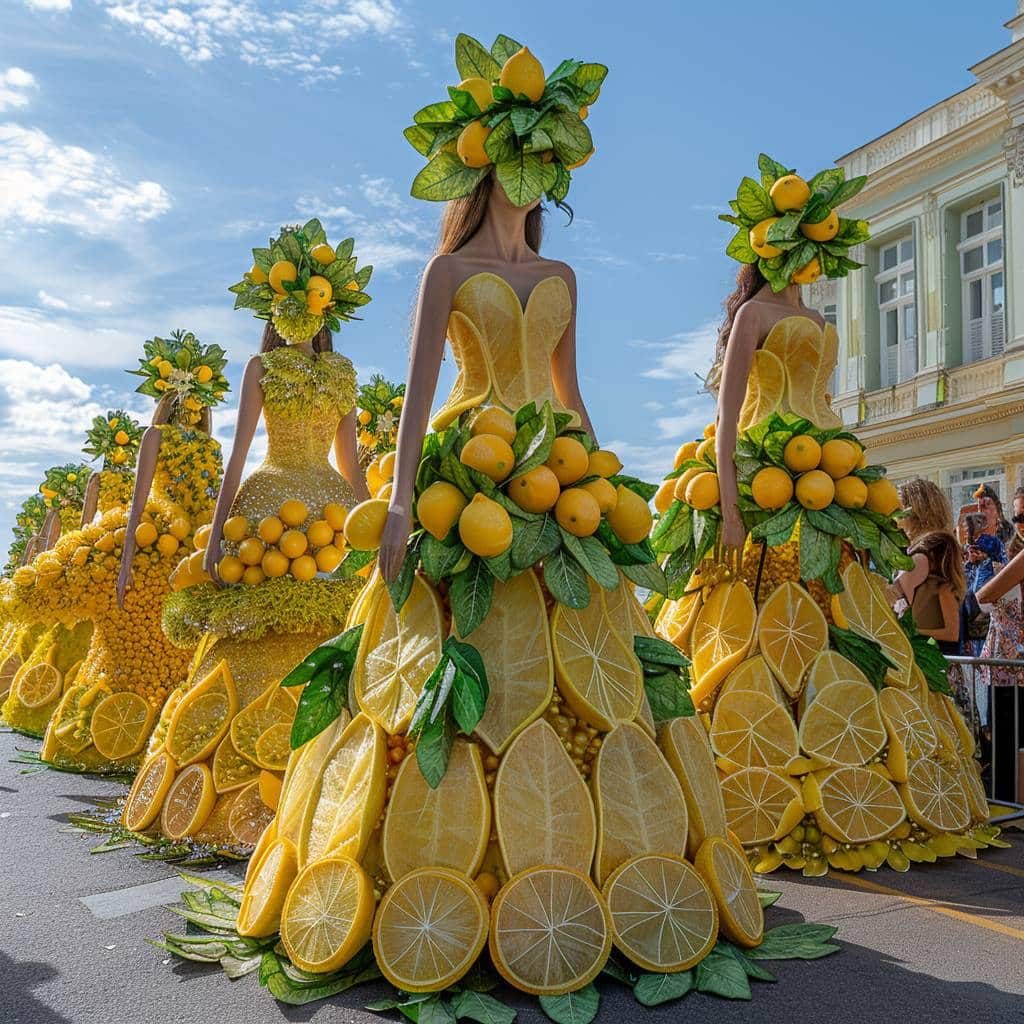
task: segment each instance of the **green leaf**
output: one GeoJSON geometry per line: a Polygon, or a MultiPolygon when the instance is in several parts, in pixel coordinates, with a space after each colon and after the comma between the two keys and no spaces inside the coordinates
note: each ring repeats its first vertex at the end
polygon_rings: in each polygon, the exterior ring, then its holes
{"type": "Polygon", "coordinates": [[[560,996],[539,996],[539,1002],[546,1015],[557,1024],[589,1024],[596,1018],[600,1003],[600,996],[591,982],[583,988],[560,996]]]}
{"type": "Polygon", "coordinates": [[[510,201],[517,207],[526,206],[541,196],[545,190],[547,175],[543,161],[539,155],[522,151],[495,165],[495,170],[497,179],[510,201]]]}
{"type": "Polygon", "coordinates": [[[645,502],[649,502],[657,494],[658,486],[633,476],[622,474],[616,474],[606,479],[615,487],[621,485],[632,491],[642,498],[645,502]]]}
{"type": "Polygon", "coordinates": [[[562,547],[544,560],[543,567],[544,582],[553,597],[562,604],[575,609],[582,609],[589,604],[591,597],[586,574],[579,564],[562,547]]]}
{"type": "Polygon", "coordinates": [[[432,722],[428,722],[420,731],[416,745],[416,757],[422,776],[431,788],[436,789],[445,775],[456,733],[455,723],[446,705],[432,722]]]}
{"type": "Polygon", "coordinates": [[[486,696],[475,677],[457,668],[452,690],[452,712],[459,729],[468,736],[472,734],[483,716],[486,708],[486,696]]]}
{"type": "Polygon", "coordinates": [[[490,608],[494,585],[494,577],[481,559],[474,557],[468,568],[452,577],[449,598],[458,634],[463,638],[468,637],[485,618],[490,608]]]}
{"type": "Polygon", "coordinates": [[[556,156],[566,166],[577,163],[586,157],[594,147],[590,130],[575,111],[557,109],[549,112],[538,124],[551,138],[556,156]]]}
{"type": "Polygon", "coordinates": [[[415,198],[433,201],[446,201],[469,195],[477,185],[490,171],[489,167],[469,168],[452,152],[439,152],[417,175],[412,184],[411,195],[415,198]]]}
{"type": "Polygon", "coordinates": [[[416,569],[419,563],[419,552],[420,542],[419,538],[409,543],[405,556],[397,574],[394,579],[385,581],[395,611],[400,612],[406,601],[411,591],[415,577],[416,569]]]}
{"type": "Polygon", "coordinates": [[[726,249],[726,255],[742,263],[749,264],[757,262],[758,256],[750,244],[748,228],[741,227],[729,242],[726,249]]]}
{"type": "Polygon", "coordinates": [[[831,624],[829,630],[832,646],[842,655],[857,665],[873,685],[879,690],[884,686],[887,671],[897,667],[884,653],[880,644],[872,638],[864,637],[854,632],[831,624]]]}
{"type": "Polygon", "coordinates": [[[460,489],[467,498],[472,499],[478,491],[467,468],[452,452],[441,459],[440,470],[440,475],[460,489]]]}
{"type": "Polygon", "coordinates": [[[465,1019],[475,1021],[479,1024],[511,1024],[516,1018],[516,1011],[502,1003],[494,997],[486,993],[473,991],[463,991],[454,997],[451,1005],[456,1017],[460,1020],[465,1019]]]}
{"type": "Polygon", "coordinates": [[[608,73],[608,68],[604,65],[596,63],[581,63],[574,72],[570,75],[568,80],[582,92],[587,103],[593,103],[608,73]]]}
{"type": "Polygon", "coordinates": [[[511,119],[505,119],[495,126],[490,133],[484,143],[485,151],[495,165],[514,158],[519,151],[516,134],[511,119]]]}
{"type": "Polygon", "coordinates": [[[758,889],[758,896],[761,907],[765,909],[774,905],[781,899],[783,893],[762,890],[758,889]]]}
{"type": "Polygon", "coordinates": [[[263,954],[260,966],[260,984],[267,989],[275,999],[289,1005],[303,1005],[327,998],[368,979],[361,973],[352,973],[342,972],[323,975],[317,982],[307,985],[294,983],[285,972],[281,959],[271,950],[263,954]]]}
{"type": "Polygon", "coordinates": [[[459,112],[455,105],[449,100],[431,104],[423,108],[414,115],[414,121],[416,125],[424,125],[438,127],[458,119],[459,112]]]}
{"type": "Polygon", "coordinates": [[[348,705],[349,691],[349,681],[363,627],[359,625],[348,632],[355,635],[356,647],[349,651],[336,652],[334,661],[323,668],[305,686],[299,699],[290,734],[291,749],[296,749],[331,725],[348,705]]]}
{"type": "Polygon", "coordinates": [[[838,206],[852,198],[860,192],[867,183],[867,176],[859,176],[843,182],[835,187],[828,198],[831,206],[838,206]]]}
{"type": "Polygon", "coordinates": [[[505,62],[522,48],[522,44],[503,34],[499,34],[492,45],[490,50],[491,54],[497,63],[503,66],[505,62]]]}
{"type": "Polygon", "coordinates": [[[483,559],[484,563],[488,569],[496,579],[502,582],[507,582],[515,573],[511,563],[510,549],[506,549],[506,551],[499,555],[488,557],[483,559]]]}
{"type": "Polygon", "coordinates": [[[649,637],[641,635],[634,635],[634,650],[640,661],[660,665],[679,667],[688,667],[691,663],[689,659],[671,643],[659,637],[649,637]]]}
{"type": "Polygon", "coordinates": [[[561,544],[561,535],[559,528],[552,515],[545,514],[537,519],[528,522],[514,531],[513,541],[510,550],[511,563],[514,568],[522,570],[536,565],[559,548],[561,544]]]}
{"type": "Polygon", "coordinates": [[[455,62],[460,75],[463,79],[471,77],[479,77],[488,82],[496,80],[500,76],[501,66],[489,52],[474,38],[461,32],[456,38],[455,45],[455,62]]]}
{"type": "Polygon", "coordinates": [[[831,562],[831,550],[839,542],[829,534],[821,532],[807,521],[802,524],[799,542],[800,554],[800,575],[803,580],[818,580],[828,572],[831,562]]]}
{"type": "Polygon", "coordinates": [[[744,177],[738,187],[736,201],[739,207],[739,211],[742,216],[752,219],[755,223],[776,215],[775,208],[767,192],[760,184],[749,177],[744,177]]]}
{"type": "Polygon", "coordinates": [[[686,970],[672,973],[646,973],[641,975],[634,987],[634,995],[641,1004],[651,1007],[682,998],[690,992],[694,983],[694,970],[686,970]]]}
{"type": "Polygon", "coordinates": [[[650,537],[653,549],[658,553],[669,554],[692,540],[692,520],[685,505],[677,499],[657,521],[650,537]]]}
{"type": "Polygon", "coordinates": [[[516,135],[521,138],[531,132],[543,115],[542,111],[532,107],[516,107],[511,110],[509,121],[516,135]]]}
{"type": "Polygon", "coordinates": [[[931,691],[953,696],[948,679],[949,664],[934,638],[923,635],[918,631],[912,610],[908,608],[898,619],[901,627],[910,642],[916,664],[920,668],[931,691]]]}
{"type": "Polygon", "coordinates": [[[797,923],[777,926],[766,931],[762,943],[744,954],[754,960],[816,959],[839,951],[840,947],[828,941],[836,934],[837,929],[831,926],[806,923],[797,923]]]}
{"type": "Polygon", "coordinates": [[[686,670],[681,671],[677,670],[664,670],[656,674],[644,673],[644,687],[651,713],[656,724],[680,717],[688,717],[694,715],[695,709],[689,694],[689,676],[686,670]]]}
{"type": "Polygon", "coordinates": [[[658,594],[667,595],[670,585],[662,567],[655,562],[643,564],[620,564],[620,569],[627,578],[636,585],[658,594]]]}
{"type": "Polygon", "coordinates": [[[771,178],[773,182],[779,178],[786,175],[791,172],[785,166],[764,153],[760,153],[758,159],[758,168],[763,177],[767,177],[771,178]]]}
{"type": "Polygon", "coordinates": [[[425,575],[436,585],[441,579],[450,574],[452,570],[460,561],[466,553],[466,549],[460,542],[451,540],[451,534],[446,542],[439,541],[430,534],[424,534],[419,549],[420,558],[425,575]]]}
{"type": "Polygon", "coordinates": [[[833,502],[833,503],[823,510],[806,510],[805,516],[810,524],[820,531],[839,537],[853,538],[854,532],[854,525],[850,515],[845,509],[833,502]]]}
{"type": "Polygon", "coordinates": [[[557,429],[552,408],[549,402],[545,402],[541,411],[518,427],[512,446],[516,461],[515,467],[508,480],[514,480],[544,463],[550,455],[551,448],[557,435],[557,429]]]}
{"type": "Polygon", "coordinates": [[[596,583],[608,590],[614,590],[619,586],[620,578],[617,570],[600,541],[593,537],[578,538],[559,527],[564,547],[596,583]]]}
{"type": "Polygon", "coordinates": [[[717,945],[711,951],[696,967],[696,990],[729,999],[748,1000],[752,997],[747,974],[744,968],[728,950],[722,950],[717,945]]]}

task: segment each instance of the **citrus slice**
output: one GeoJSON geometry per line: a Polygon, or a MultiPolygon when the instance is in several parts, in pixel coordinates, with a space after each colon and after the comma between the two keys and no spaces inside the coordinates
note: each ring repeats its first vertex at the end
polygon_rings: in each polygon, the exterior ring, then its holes
{"type": "Polygon", "coordinates": [[[804,678],[815,656],[828,647],[828,623],[817,604],[807,591],[791,580],[780,584],[762,605],[758,620],[757,633],[760,650],[776,679],[791,698],[797,698],[804,684],[804,678]]]}
{"type": "Polygon", "coordinates": [[[158,818],[167,793],[175,777],[176,766],[170,755],[163,750],[146,762],[137,775],[128,794],[122,814],[122,822],[125,828],[131,831],[140,832],[152,825],[158,818]]]}
{"type": "Polygon", "coordinates": [[[254,746],[254,750],[256,762],[260,767],[269,771],[284,771],[287,765],[291,751],[290,738],[292,726],[290,722],[278,722],[263,732],[257,740],[254,746]]]}
{"type": "Polygon", "coordinates": [[[551,725],[541,718],[518,735],[503,757],[496,777],[493,796],[495,828],[504,864],[510,875],[546,863],[555,863],[589,874],[594,852],[597,828],[593,803],[585,783],[551,725]]]}
{"type": "Polygon", "coordinates": [[[216,798],[211,772],[205,764],[191,764],[178,773],[166,794],[161,813],[161,831],[166,837],[177,840],[193,835],[201,829],[213,808],[216,798]]]}
{"type": "Polygon", "coordinates": [[[749,377],[744,401],[739,414],[738,429],[741,433],[765,419],[778,409],[785,395],[786,374],[784,366],[778,357],[771,352],[762,348],[755,352],[749,377]]]}
{"type": "Polygon", "coordinates": [[[425,580],[417,576],[400,614],[395,612],[387,588],[381,582],[373,599],[358,649],[352,681],[359,708],[390,734],[404,731],[410,720],[422,686],[441,658],[442,635],[442,610],[437,594],[425,580]]]}
{"type": "Polygon", "coordinates": [[[642,668],[632,649],[623,642],[605,608],[603,592],[590,581],[590,601],[584,609],[572,609],[558,602],[551,619],[552,644],[560,692],[569,706],[578,717],[595,728],[610,731],[618,722],[629,722],[638,714],[643,686],[642,668]]]}
{"type": "Polygon", "coordinates": [[[92,742],[89,721],[91,713],[90,700],[94,704],[99,692],[95,687],[87,687],[81,684],[74,684],[68,688],[54,710],[46,730],[40,756],[42,760],[51,761],[58,751],[73,755],[85,750],[92,742]]]}
{"type": "Polygon", "coordinates": [[[947,718],[957,737],[957,748],[961,755],[970,758],[974,756],[976,748],[975,737],[964,716],[952,697],[946,694],[936,694],[936,696],[945,707],[947,718]]]}
{"type": "Polygon", "coordinates": [[[758,845],[782,838],[798,825],[804,813],[800,787],[787,777],[769,769],[753,767],[734,772],[723,779],[721,785],[726,822],[729,829],[734,832],[744,846],[758,845]]]}
{"type": "Polygon", "coordinates": [[[893,687],[884,687],[878,698],[882,719],[889,737],[886,765],[896,781],[906,781],[910,762],[932,755],[938,743],[936,732],[918,701],[909,692],[893,687]]]}
{"type": "Polygon", "coordinates": [[[633,962],[648,971],[665,973],[686,970],[704,958],[717,941],[718,915],[715,901],[707,885],[698,872],[683,858],[661,854],[647,854],[630,859],[618,867],[605,884],[603,894],[611,916],[614,944],[633,962]]]}
{"type": "Polygon", "coordinates": [[[695,868],[707,884],[717,904],[720,930],[729,939],[738,945],[751,948],[761,944],[764,932],[764,916],[753,875],[746,857],[727,839],[712,836],[702,844],[695,861],[695,868]]]}
{"type": "Polygon", "coordinates": [[[784,401],[789,411],[823,429],[830,429],[841,426],[841,422],[831,410],[825,396],[828,386],[828,377],[834,364],[834,358],[825,366],[826,348],[831,348],[831,338],[826,343],[821,327],[807,317],[786,317],[775,325],[761,347],[777,356],[784,366],[787,380],[787,393],[784,401]]]}
{"type": "Polygon", "coordinates": [[[818,782],[821,806],[814,812],[821,829],[839,841],[858,844],[870,842],[884,838],[904,820],[906,813],[899,794],[891,783],[876,772],[862,767],[841,767],[830,772],[818,782]]]}
{"type": "Polygon", "coordinates": [[[871,685],[862,670],[851,661],[833,650],[826,650],[815,656],[811,663],[807,677],[807,687],[818,693],[830,683],[839,681],[854,682],[871,685]]]}
{"type": "Polygon", "coordinates": [[[972,756],[961,756],[961,763],[960,780],[968,800],[969,809],[972,821],[977,822],[987,822],[990,815],[987,793],[981,778],[977,763],[972,756]]]}
{"type": "Polygon", "coordinates": [[[10,690],[14,680],[23,663],[19,654],[15,651],[0,659],[0,698],[4,697],[10,690]]]}
{"type": "Polygon", "coordinates": [[[58,699],[61,695],[63,675],[57,668],[47,662],[40,662],[21,669],[14,684],[14,692],[17,700],[26,708],[32,709],[42,707],[58,699]]]}
{"type": "Polygon", "coordinates": [[[704,591],[702,587],[693,587],[677,599],[665,602],[658,614],[655,624],[655,632],[689,656],[692,650],[691,644],[693,628],[702,605],[704,591]]]}
{"type": "Polygon", "coordinates": [[[800,746],[806,754],[831,764],[848,765],[864,765],[885,746],[887,736],[879,709],[877,693],[870,683],[838,680],[819,692],[805,712],[799,728],[800,746]]]}
{"type": "Polygon", "coordinates": [[[286,771],[276,819],[278,834],[283,838],[288,838],[298,847],[301,828],[310,800],[315,798],[323,768],[337,741],[351,720],[347,712],[343,711],[337,720],[293,752],[286,771]]]}
{"type": "MultiPolygon", "coordinates": [[[[286,766],[290,748],[290,731],[295,709],[288,696],[274,694],[269,702],[264,694],[235,715],[230,724],[230,738],[238,754],[262,768],[281,770],[286,766]],[[268,741],[261,748],[265,736],[268,741]]],[[[280,688],[274,687],[279,693],[280,688]]]]}
{"type": "Polygon", "coordinates": [[[251,878],[247,877],[238,915],[237,931],[239,935],[250,937],[267,937],[278,931],[283,907],[289,889],[297,873],[297,854],[294,846],[289,840],[277,839],[265,849],[251,878]]]}
{"type": "Polygon", "coordinates": [[[258,777],[259,793],[261,801],[274,813],[278,808],[283,787],[283,776],[277,772],[266,770],[261,770],[258,777]]]}
{"type": "Polygon", "coordinates": [[[143,697],[131,692],[119,692],[106,697],[99,702],[93,715],[90,726],[93,745],[102,756],[113,762],[136,754],[143,748],[156,716],[156,711],[143,697]]]}
{"type": "Polygon", "coordinates": [[[274,812],[262,801],[259,780],[250,783],[236,794],[231,805],[228,821],[228,830],[236,843],[244,847],[255,847],[263,833],[274,818],[274,812]]]}
{"type": "Polygon", "coordinates": [[[359,859],[383,810],[386,782],[386,740],[383,730],[365,714],[359,714],[339,736],[325,762],[322,772],[309,801],[301,828],[299,844],[300,864],[304,865],[328,856],[349,856],[359,859]]]}
{"type": "Polygon", "coordinates": [[[229,735],[225,735],[216,748],[212,764],[212,773],[216,790],[220,794],[237,790],[257,779],[261,769],[237,752],[229,735]]]}
{"type": "Polygon", "coordinates": [[[457,982],[465,975],[479,956],[487,940],[489,913],[486,898],[468,878],[454,870],[433,867],[416,869],[403,877],[388,889],[379,905],[373,927],[373,947],[377,963],[385,978],[402,991],[412,992],[440,991],[457,982]]]}
{"type": "Polygon", "coordinates": [[[181,698],[170,722],[165,747],[178,764],[183,767],[208,758],[215,750],[217,745],[228,731],[232,717],[238,710],[237,693],[226,661],[221,661],[208,675],[181,698]]]}
{"type": "Polygon", "coordinates": [[[639,727],[631,723],[622,723],[605,737],[594,763],[592,786],[598,826],[594,873],[595,880],[601,886],[619,865],[635,855],[658,852],[681,855],[685,852],[687,835],[687,809],[681,786],[658,747],[639,727]]]}
{"type": "Polygon", "coordinates": [[[789,709],[778,701],[759,692],[735,690],[718,698],[713,714],[710,736],[711,745],[716,754],[744,767],[782,767],[799,753],[798,733],[789,709]]]}
{"type": "Polygon", "coordinates": [[[290,959],[300,969],[314,973],[328,973],[344,965],[370,939],[375,905],[372,880],[353,859],[339,856],[325,859],[309,865],[299,873],[288,892],[281,915],[281,940],[290,959]]]}
{"type": "Polygon", "coordinates": [[[379,582],[379,573],[375,565],[372,573],[365,584],[359,591],[350,607],[345,626],[346,630],[366,622],[371,603],[378,590],[379,582]]]}
{"type": "Polygon", "coordinates": [[[412,870],[424,867],[441,867],[453,869],[471,877],[477,873],[485,853],[491,829],[491,805],[478,745],[458,738],[453,744],[446,773],[433,790],[424,778],[414,756],[405,757],[394,781],[383,827],[382,850],[389,877],[399,879],[412,870]]]}
{"type": "Polygon", "coordinates": [[[712,694],[733,668],[745,658],[753,640],[757,614],[752,595],[744,582],[717,584],[706,598],[695,620],[691,636],[693,685],[691,695],[695,703],[699,705],[712,694]]]}
{"type": "Polygon", "coordinates": [[[496,581],[490,611],[473,633],[471,642],[483,659],[490,689],[485,712],[476,729],[476,733],[494,753],[501,754],[520,731],[541,715],[551,698],[553,687],[553,663],[545,600],[535,573],[527,570],[505,582],[496,581]]]}
{"type": "Polygon", "coordinates": [[[663,726],[659,739],[659,745],[682,790],[687,809],[687,854],[692,857],[706,838],[711,835],[725,836],[726,832],[725,810],[713,755],[704,727],[696,715],[672,719],[663,726]]]}
{"type": "Polygon", "coordinates": [[[529,869],[513,877],[502,888],[493,901],[489,945],[492,961],[503,978],[517,989],[537,995],[559,995],[580,989],[594,979],[607,961],[612,942],[611,916],[598,890],[584,874],[560,867],[539,867],[529,869]]]}
{"type": "Polygon", "coordinates": [[[725,695],[734,691],[757,692],[781,704],[786,700],[781,689],[763,657],[759,654],[746,659],[729,673],[718,692],[718,699],[721,700],[725,695]]]}
{"type": "Polygon", "coordinates": [[[883,597],[859,562],[854,561],[847,566],[843,574],[844,589],[839,596],[840,607],[849,624],[850,629],[879,643],[886,655],[896,666],[887,671],[886,680],[891,685],[906,688],[910,685],[913,656],[909,642],[902,628],[883,597]]]}
{"type": "Polygon", "coordinates": [[[900,785],[899,789],[910,818],[921,827],[932,833],[949,832],[960,832],[967,828],[970,822],[970,811],[967,794],[956,774],[930,758],[921,758],[911,763],[906,783],[900,785]]]}
{"type": "Polygon", "coordinates": [[[179,703],[187,691],[179,686],[170,692],[163,706],[160,710],[156,724],[150,735],[149,741],[147,745],[147,757],[151,757],[165,748],[171,721],[179,703]]]}

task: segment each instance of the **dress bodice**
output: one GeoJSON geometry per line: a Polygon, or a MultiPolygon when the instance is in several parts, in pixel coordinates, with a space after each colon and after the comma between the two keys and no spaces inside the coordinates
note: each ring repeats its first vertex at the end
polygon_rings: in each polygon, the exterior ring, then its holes
{"type": "Polygon", "coordinates": [[[832,411],[829,382],[837,363],[838,353],[838,337],[835,327],[828,322],[822,327],[808,317],[793,316],[777,321],[755,353],[738,425],[741,432],[747,430],[773,413],[791,413],[806,419],[821,429],[834,429],[841,426],[841,419],[832,411]]]}
{"type": "Polygon", "coordinates": [[[555,395],[550,370],[551,357],[572,317],[572,300],[567,285],[560,276],[547,277],[535,285],[524,308],[517,294],[505,279],[491,273],[477,273],[465,281],[456,292],[449,317],[447,334],[458,369],[457,378],[447,401],[431,422],[434,429],[443,429],[465,410],[484,404],[497,404],[513,412],[528,402],[549,402],[556,411],[566,411],[555,395]]]}
{"type": "Polygon", "coordinates": [[[162,424],[157,427],[161,431],[162,439],[150,494],[156,500],[166,500],[178,506],[195,522],[209,521],[220,484],[222,468],[220,444],[203,431],[174,424],[162,424]]]}

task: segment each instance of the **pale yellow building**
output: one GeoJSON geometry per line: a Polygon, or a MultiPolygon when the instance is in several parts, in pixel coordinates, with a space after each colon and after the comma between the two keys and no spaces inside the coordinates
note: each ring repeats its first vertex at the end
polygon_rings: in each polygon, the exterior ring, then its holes
{"type": "Polygon", "coordinates": [[[917,476],[930,477],[948,491],[955,509],[966,502],[980,481],[989,482],[1005,499],[1024,483],[1024,0],[1018,0],[1018,14],[1008,22],[1008,46],[969,68],[977,82],[837,160],[850,176],[869,174],[868,186],[841,212],[870,220],[873,238],[851,254],[866,266],[845,279],[821,282],[811,288],[810,303],[836,322],[842,342],[833,390],[835,409],[868,445],[871,460],[886,464],[894,482],[917,476]]]}

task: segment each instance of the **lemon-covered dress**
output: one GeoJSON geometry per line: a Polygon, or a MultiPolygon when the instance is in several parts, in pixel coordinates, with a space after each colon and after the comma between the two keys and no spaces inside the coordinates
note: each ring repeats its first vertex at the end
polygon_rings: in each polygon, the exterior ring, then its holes
{"type": "Polygon", "coordinates": [[[41,757],[59,766],[87,770],[123,769],[136,766],[166,698],[187,676],[190,654],[169,643],[161,629],[162,604],[170,590],[168,577],[184,552],[192,551],[195,531],[210,520],[220,477],[220,445],[203,431],[164,423],[151,489],[139,528],[132,581],[122,609],[117,606],[116,585],[127,526],[129,493],[120,478],[100,487],[98,514],[91,524],[62,536],[53,548],[15,572],[4,593],[5,605],[16,620],[82,628],[79,623],[92,623],[92,630],[74,664],[44,655],[21,668],[2,710],[12,725],[45,735],[41,757]]]}
{"type": "MultiPolygon", "coordinates": [[[[439,538],[414,528],[403,568],[390,592],[376,574],[353,605],[345,635],[334,650],[323,646],[296,671],[312,699],[333,662],[350,666],[345,712],[292,753],[277,813],[253,854],[238,922],[243,935],[280,935],[294,965],[320,973],[341,967],[371,938],[381,972],[403,991],[435,991],[457,983],[489,942],[491,960],[508,982],[528,992],[557,995],[585,986],[602,968],[614,943],[645,970],[678,971],[701,961],[722,934],[749,947],[761,941],[763,916],[746,859],[729,838],[713,759],[703,728],[677,699],[685,696],[674,648],[656,639],[626,574],[645,567],[650,514],[642,497],[611,476],[623,515],[610,512],[595,535],[581,538],[560,530],[551,513],[527,513],[494,482],[459,459],[473,419],[486,404],[518,414],[513,449],[519,471],[550,462],[556,433],[566,454],[582,443],[577,417],[558,406],[550,377],[550,358],[572,315],[571,295],[560,277],[537,283],[524,307],[506,280],[478,273],[458,289],[447,328],[460,376],[426,440],[415,495],[434,480],[458,486],[511,518],[512,542],[500,556],[479,555],[492,538],[460,521],[439,538]],[[645,688],[645,666],[662,686],[656,726],[645,688]]],[[[594,478],[584,446],[581,467],[564,480],[594,478]]]]}
{"type": "Polygon", "coordinates": [[[168,600],[163,622],[168,636],[185,651],[200,648],[187,686],[172,695],[148,749],[146,762],[126,805],[124,823],[133,830],[160,829],[165,837],[250,849],[270,817],[289,754],[289,735],[296,708],[296,691],[277,688],[281,679],[308,651],[342,628],[351,602],[363,580],[326,579],[342,559],[344,512],[354,504],[351,487],[328,460],[339,425],[355,404],[355,373],[348,358],[332,352],[309,356],[296,348],[284,347],[262,354],[263,411],[268,441],[265,460],[240,486],[225,529],[224,558],[220,564],[224,588],[198,582],[178,591],[168,600]],[[227,570],[232,562],[239,570],[234,577],[227,570]]]}
{"type": "Polygon", "coordinates": [[[748,531],[740,577],[730,579],[712,560],[721,521],[719,506],[699,501],[693,479],[716,472],[712,443],[683,445],[675,463],[676,499],[664,510],[651,538],[675,590],[656,618],[656,630],[691,658],[692,696],[706,724],[722,782],[727,823],[761,873],[783,865],[813,875],[885,865],[905,871],[912,862],[976,850],[994,839],[971,736],[949,693],[943,656],[906,618],[898,620],[885,599],[885,578],[904,565],[906,540],[898,524],[898,497],[883,468],[866,464],[862,447],[831,409],[828,390],[839,343],[834,326],[789,316],[776,324],[756,351],[741,412],[735,456],[740,511],[748,531]]]}

